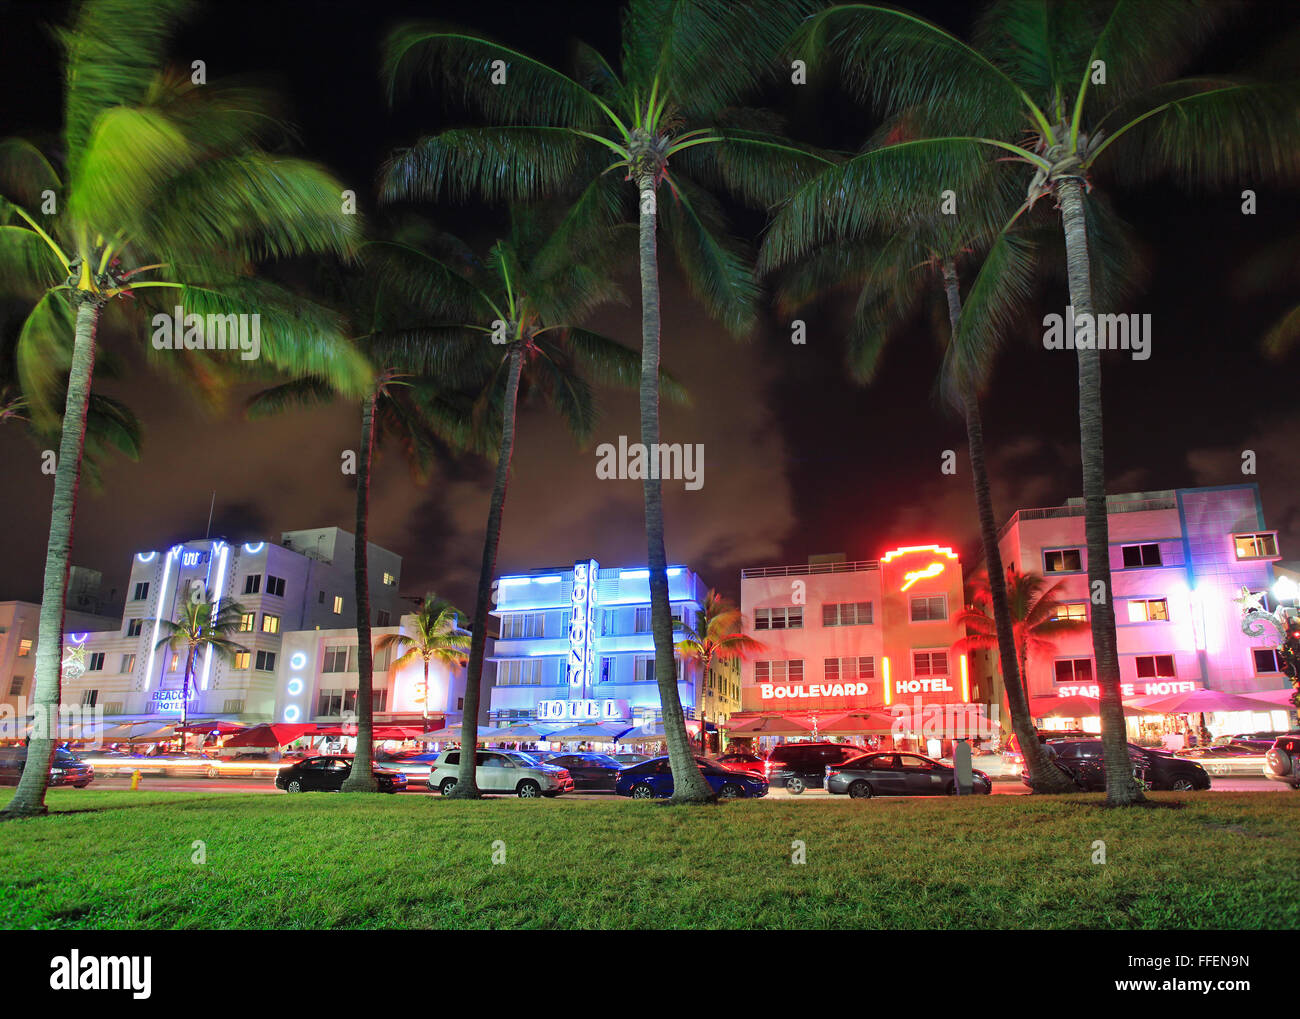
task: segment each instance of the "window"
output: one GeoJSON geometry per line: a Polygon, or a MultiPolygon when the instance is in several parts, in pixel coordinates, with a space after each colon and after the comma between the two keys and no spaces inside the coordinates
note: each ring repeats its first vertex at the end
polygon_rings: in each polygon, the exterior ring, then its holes
{"type": "Polygon", "coordinates": [[[646,633],[651,632],[651,610],[648,606],[635,608],[634,633],[646,633]]]}
{"type": "Polygon", "coordinates": [[[250,666],[251,656],[251,652],[235,652],[234,659],[233,670],[248,670],[250,666]]]}
{"type": "Polygon", "coordinates": [[[32,649],[33,643],[32,639],[20,639],[17,656],[20,657],[26,657],[30,655],[32,649]]]}
{"type": "Polygon", "coordinates": [[[1044,551],[1044,573],[1077,572],[1082,571],[1082,562],[1081,549],[1077,548],[1044,551]]]}
{"type": "Polygon", "coordinates": [[[1253,649],[1254,666],[1256,674],[1277,673],[1282,672],[1281,662],[1276,649],[1264,648],[1253,649]]]}
{"type": "Polygon", "coordinates": [[[135,586],[133,594],[133,600],[147,600],[150,586],[148,582],[138,582],[135,586]]]}
{"type": "Polygon", "coordinates": [[[608,656],[603,656],[600,660],[598,682],[603,683],[609,682],[611,678],[613,659],[608,656]]]}
{"type": "Polygon", "coordinates": [[[264,613],[262,617],[262,632],[274,634],[280,632],[280,616],[268,613],[264,613]]]}
{"type": "Polygon", "coordinates": [[[242,714],[245,708],[245,701],[242,699],[227,699],[223,701],[223,713],[228,714],[242,714]]]}
{"type": "Polygon", "coordinates": [[[285,579],[268,574],[267,577],[266,594],[280,597],[284,597],[285,585],[285,579]]]}
{"type": "Polygon", "coordinates": [[[387,703],[388,689],[372,690],[372,711],[377,713],[387,711],[387,703]]]}
{"type": "Polygon", "coordinates": [[[1158,566],[1162,564],[1159,544],[1147,543],[1145,544],[1125,545],[1121,547],[1123,567],[1127,569],[1154,566],[1158,566]]]}
{"type": "Polygon", "coordinates": [[[239,632],[252,632],[255,624],[256,613],[250,613],[241,614],[239,628],[239,632]]]}
{"type": "Polygon", "coordinates": [[[948,655],[946,651],[940,650],[936,651],[913,651],[913,677],[934,676],[947,676],[949,671],[948,666],[948,655]]]}
{"type": "Polygon", "coordinates": [[[800,682],[803,678],[804,659],[782,660],[760,661],[755,662],[755,674],[757,682],[800,682]]]}
{"type": "Polygon", "coordinates": [[[803,628],[803,606],[796,607],[762,608],[755,610],[755,630],[775,630],[803,628]]]}
{"type": "Polygon", "coordinates": [[[131,637],[138,637],[142,631],[143,620],[139,618],[134,618],[129,620],[127,629],[126,636],[131,637]]]}
{"type": "Polygon", "coordinates": [[[1060,659],[1055,662],[1055,681],[1059,684],[1091,684],[1093,680],[1092,659],[1060,659]]]}
{"type": "Polygon", "coordinates": [[[1057,620],[1088,621],[1087,602],[1062,603],[1057,607],[1052,618],[1057,620]]]}
{"type": "Polygon", "coordinates": [[[23,692],[25,681],[25,677],[16,675],[12,677],[9,693],[12,696],[20,696],[23,692]]]}
{"type": "Polygon", "coordinates": [[[100,671],[104,669],[105,655],[102,651],[88,655],[87,660],[86,671],[100,671]]]}
{"type": "Polygon", "coordinates": [[[136,661],[136,654],[123,654],[121,657],[120,667],[119,671],[122,673],[133,673],[136,661]]]}
{"type": "Polygon", "coordinates": [[[256,594],[260,592],[261,584],[261,574],[249,575],[246,578],[244,592],[245,595],[256,594]]]}
{"type": "Polygon", "coordinates": [[[385,627],[390,625],[390,613],[385,610],[377,610],[376,625],[380,627],[385,627]]]}
{"type": "Polygon", "coordinates": [[[910,618],[912,622],[947,620],[946,596],[924,596],[910,598],[910,618]]]}
{"type": "Polygon", "coordinates": [[[1138,679],[1174,678],[1175,674],[1175,663],[1173,655],[1156,655],[1152,656],[1139,656],[1135,659],[1138,679]]]}
{"type": "Polygon", "coordinates": [[[846,603],[825,603],[822,607],[822,626],[835,626],[868,625],[873,622],[873,610],[871,602],[850,602],[846,603]]]}
{"type": "Polygon", "coordinates": [[[501,622],[501,639],[515,639],[539,637],[544,637],[546,633],[545,613],[512,613],[503,616],[501,622]]]}
{"type": "Polygon", "coordinates": [[[326,595],[326,591],[320,590],[318,598],[318,604],[324,604],[326,595]]]}
{"type": "Polygon", "coordinates": [[[875,678],[874,661],[873,656],[852,656],[840,658],[827,658],[824,663],[825,669],[824,678],[829,682],[861,681],[875,678]]]}
{"type": "Polygon", "coordinates": [[[86,707],[91,707],[95,706],[97,702],[98,690],[93,689],[82,690],[81,702],[81,706],[86,707]]]}
{"type": "Polygon", "coordinates": [[[1266,532],[1238,535],[1234,536],[1235,551],[1237,559],[1244,559],[1274,557],[1278,555],[1278,549],[1276,532],[1266,532]]]}
{"type": "Polygon", "coordinates": [[[396,577],[392,574],[384,571],[383,576],[383,584],[387,586],[395,586],[397,582],[396,577]]]}
{"type": "Polygon", "coordinates": [[[538,658],[504,660],[497,663],[497,686],[529,686],[540,685],[542,680],[542,662],[538,658]]]}
{"type": "Polygon", "coordinates": [[[335,595],[333,602],[333,610],[334,614],[342,614],[344,602],[343,596],[339,596],[335,595]]]}
{"type": "Polygon", "coordinates": [[[357,690],[323,689],[318,694],[317,714],[323,716],[338,716],[346,712],[355,711],[357,690]]]}
{"type": "Polygon", "coordinates": [[[1169,621],[1167,600],[1163,598],[1157,599],[1145,599],[1129,600],[1128,605],[1129,622],[1169,621]]]}
{"type": "Polygon", "coordinates": [[[175,652],[171,654],[168,671],[175,672],[179,668],[180,656],[179,652],[175,652]]]}
{"type": "Polygon", "coordinates": [[[329,673],[341,673],[350,671],[349,662],[351,648],[347,646],[333,646],[325,648],[322,672],[329,673]]]}
{"type": "Polygon", "coordinates": [[[261,671],[274,671],[275,667],[276,656],[275,652],[263,651],[260,650],[256,652],[256,670],[261,671]]]}

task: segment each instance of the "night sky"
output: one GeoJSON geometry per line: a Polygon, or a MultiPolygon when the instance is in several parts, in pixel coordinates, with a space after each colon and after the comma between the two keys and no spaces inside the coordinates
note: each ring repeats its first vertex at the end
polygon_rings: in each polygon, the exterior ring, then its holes
{"type": "MultiPolygon", "coordinates": [[[[663,407],[663,441],[705,444],[705,484],[699,492],[665,485],[669,559],[698,569],[706,582],[736,596],[742,567],[797,562],[822,551],[869,559],[900,543],[957,542],[969,562],[978,544],[962,423],[939,404],[932,389],[939,359],[927,324],[920,321],[893,346],[875,386],[854,386],[843,364],[842,307],[830,305],[808,316],[808,343],[797,347],[774,314],[746,344],[731,340],[691,299],[664,258],[663,363],[692,390],[692,407],[663,407]],[[958,451],[959,473],[948,477],[938,469],[945,448],[958,451]]],[[[1240,215],[1240,188],[1191,196],[1166,185],[1119,193],[1102,174],[1097,181],[1151,247],[1151,282],[1127,310],[1152,313],[1154,354],[1146,362],[1108,353],[1104,369],[1108,489],[1113,492],[1241,482],[1240,451],[1254,449],[1268,526],[1279,529],[1284,557],[1300,558],[1300,488],[1293,471],[1297,356],[1277,364],[1258,352],[1265,327],[1297,299],[1297,272],[1261,296],[1240,297],[1233,278],[1246,257],[1293,234],[1300,219],[1297,195],[1260,185],[1258,215],[1240,215]]],[[[214,534],[238,540],[315,526],[353,527],[354,489],[338,469],[340,450],[357,447],[358,411],[350,404],[253,423],[242,418],[240,393],[214,413],[138,364],[144,334],[101,336],[126,361],[123,378],[102,388],[126,400],[143,420],[146,444],[141,461],[109,460],[102,491],[82,490],[72,562],[101,570],[120,598],[133,552],[203,535],[215,489],[214,534]]],[[[325,163],[360,194],[372,195],[376,169],[389,150],[452,121],[432,98],[387,111],[377,77],[379,42],[387,26],[408,17],[436,17],[484,31],[545,60],[563,62],[570,37],[581,37],[616,57],[619,9],[616,3],[226,3],[204,8],[172,47],[178,64],[205,59],[210,79],[257,72],[289,96],[301,134],[299,151],[325,163]]],[[[602,416],[589,447],[581,451],[544,409],[522,412],[499,560],[499,573],[564,564],[589,555],[608,567],[644,562],[640,483],[596,480],[594,445],[638,433],[635,395],[602,389],[602,416]]],[[[997,516],[1080,494],[1074,356],[1043,351],[1038,327],[1008,344],[983,403],[997,516]]],[[[433,588],[467,606],[472,602],[490,482],[489,468],[472,458],[444,459],[425,488],[415,487],[397,453],[381,456],[374,483],[371,540],[404,556],[404,595],[433,588]]],[[[65,19],[65,3],[0,6],[0,135],[46,136],[60,127],[60,81],[56,48],[42,26],[65,19]]],[[[39,451],[16,425],[0,432],[9,490],[0,505],[1,598],[39,599],[52,479],[39,473],[39,451]]],[[[1191,71],[1232,71],[1283,32],[1300,26],[1300,4],[1252,4],[1191,71]]],[[[852,149],[872,124],[839,104],[827,112],[815,83],[797,97],[774,95],[806,141],[852,149]]],[[[634,346],[639,343],[636,279],[628,276],[626,306],[601,313],[592,324],[634,346]]],[[[493,216],[442,206],[424,210],[439,226],[489,237],[493,216]]],[[[967,3],[905,5],[964,32],[967,3]]],[[[1042,313],[1065,305],[1064,284],[1053,284],[1042,297],[1042,313]]]]}

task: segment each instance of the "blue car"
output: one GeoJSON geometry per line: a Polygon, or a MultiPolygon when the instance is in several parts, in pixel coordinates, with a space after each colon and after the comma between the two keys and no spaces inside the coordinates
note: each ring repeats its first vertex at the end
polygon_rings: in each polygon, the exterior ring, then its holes
{"type": "MultiPolygon", "coordinates": [[[[673,793],[674,786],[668,756],[662,756],[623,768],[619,773],[615,790],[617,794],[634,798],[669,798],[673,793]]],[[[768,783],[764,778],[730,769],[712,759],[696,756],[702,775],[719,798],[764,797],[768,791],[768,783]]]]}

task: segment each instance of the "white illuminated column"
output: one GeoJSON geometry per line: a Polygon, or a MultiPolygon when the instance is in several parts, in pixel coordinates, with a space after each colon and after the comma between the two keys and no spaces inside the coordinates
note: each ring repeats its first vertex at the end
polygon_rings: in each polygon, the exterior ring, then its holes
{"type": "Polygon", "coordinates": [[[148,691],[152,682],[153,668],[159,637],[161,616],[166,595],[167,584],[173,561],[179,556],[183,546],[177,544],[168,551],[164,567],[164,572],[158,594],[158,600],[153,629],[153,636],[151,641],[144,685],[144,690],[148,691]]]}
{"type": "MultiPolygon", "coordinates": [[[[217,578],[213,590],[212,622],[214,623],[219,609],[229,551],[229,546],[220,541],[214,545],[213,550],[214,555],[219,551],[220,557],[217,569],[217,578]]],[[[208,646],[201,679],[201,690],[207,690],[214,652],[213,646],[208,646]]]]}

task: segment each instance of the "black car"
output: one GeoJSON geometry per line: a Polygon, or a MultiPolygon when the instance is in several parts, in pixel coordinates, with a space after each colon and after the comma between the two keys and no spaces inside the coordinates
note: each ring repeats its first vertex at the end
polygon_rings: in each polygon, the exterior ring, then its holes
{"type": "MultiPolygon", "coordinates": [[[[275,780],[276,787],[292,793],[312,791],[339,791],[343,783],[350,775],[354,760],[349,756],[334,755],[308,758],[280,769],[275,780]]],[[[380,792],[395,793],[405,789],[408,780],[403,773],[375,766],[373,771],[380,792]]]]}
{"type": "MultiPolygon", "coordinates": [[[[84,788],[94,779],[94,769],[92,765],[84,761],[68,750],[56,749],[51,762],[48,782],[50,786],[72,785],[77,788],[84,788]]],[[[17,785],[27,760],[28,748],[24,747],[0,748],[0,785],[17,785]]]]}
{"type": "MultiPolygon", "coordinates": [[[[1149,788],[1157,790],[1206,790],[1210,788],[1210,778],[1204,767],[1196,762],[1129,743],[1128,747],[1130,759],[1135,772],[1149,788]]],[[[1101,791],[1105,789],[1104,764],[1101,739],[1051,741],[1045,744],[1054,762],[1066,772],[1084,791],[1101,791]]],[[[1022,775],[1022,782],[1032,789],[1032,782],[1027,772],[1022,775]]]]}
{"type": "MultiPolygon", "coordinates": [[[[833,794],[847,794],[854,798],[868,798],[880,795],[952,795],[957,792],[954,767],[918,754],[902,752],[881,752],[861,755],[837,766],[828,766],[825,773],[827,791],[833,794]]],[[[982,771],[972,770],[972,794],[988,794],[992,792],[991,778],[982,771]]]]}
{"type": "Polygon", "coordinates": [[[1300,790],[1300,731],[1278,736],[1271,748],[1266,752],[1264,771],[1265,776],[1276,781],[1286,782],[1292,789],[1300,790]]]}
{"type": "Polygon", "coordinates": [[[819,742],[780,744],[772,750],[767,759],[767,777],[771,788],[784,788],[792,794],[799,795],[807,788],[822,788],[827,767],[835,767],[863,753],[861,748],[846,744],[819,742]]]}
{"type": "Polygon", "coordinates": [[[545,763],[563,768],[569,771],[576,790],[596,790],[614,792],[620,772],[624,765],[609,755],[591,752],[553,754],[547,757],[545,763]]]}

